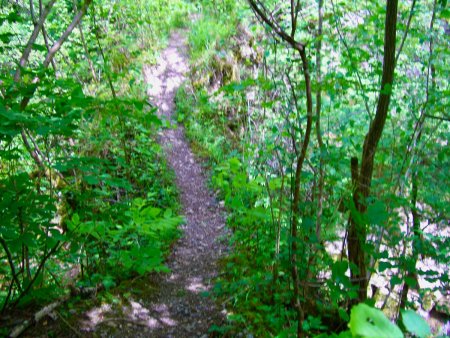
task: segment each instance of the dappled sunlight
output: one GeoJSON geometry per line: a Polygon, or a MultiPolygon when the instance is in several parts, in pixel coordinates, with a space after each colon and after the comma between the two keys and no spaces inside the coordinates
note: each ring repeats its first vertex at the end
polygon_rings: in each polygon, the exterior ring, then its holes
{"type": "Polygon", "coordinates": [[[145,80],[148,85],[147,93],[150,98],[154,100],[159,109],[160,115],[170,116],[173,106],[173,102],[167,98],[174,96],[177,89],[178,89],[185,79],[184,75],[187,71],[188,67],[182,54],[180,54],[180,48],[184,48],[184,44],[175,44],[169,46],[163,53],[157,66],[144,66],[144,74],[145,80]]]}
{"type": "Polygon", "coordinates": [[[195,293],[203,292],[208,291],[209,288],[204,284],[202,278],[197,277],[193,277],[188,279],[188,283],[189,283],[186,287],[186,289],[195,293]]]}
{"type": "Polygon", "coordinates": [[[89,320],[85,322],[85,323],[91,327],[94,327],[103,321],[107,313],[111,312],[111,305],[109,304],[103,304],[99,307],[95,308],[91,310],[86,314],[89,319],[89,320]]]}
{"type": "Polygon", "coordinates": [[[82,321],[81,329],[84,331],[93,331],[97,329],[97,327],[103,324],[114,327],[121,324],[121,322],[125,322],[129,325],[133,325],[145,327],[152,329],[160,328],[164,326],[175,327],[178,323],[173,317],[167,304],[161,303],[152,304],[148,307],[145,307],[142,300],[138,301],[134,300],[124,301],[116,299],[112,303],[114,304],[105,303],[88,311],[86,314],[87,319],[82,321]]]}

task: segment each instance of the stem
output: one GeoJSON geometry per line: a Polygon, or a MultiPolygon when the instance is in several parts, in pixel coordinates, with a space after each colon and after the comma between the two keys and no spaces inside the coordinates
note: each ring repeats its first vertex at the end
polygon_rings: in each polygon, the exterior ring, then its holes
{"type": "MultiPolygon", "coordinates": [[[[411,204],[410,208],[412,217],[413,239],[412,246],[412,258],[414,262],[414,268],[416,266],[419,254],[419,247],[421,239],[421,233],[420,229],[421,217],[418,211],[417,201],[418,197],[418,171],[417,164],[413,170],[411,181],[412,179],[411,198],[411,204]]],[[[417,136],[411,147],[416,148],[421,140],[423,128],[425,120],[425,110],[429,100],[429,91],[430,77],[433,77],[433,73],[431,70],[432,66],[433,46],[433,39],[431,38],[429,45],[429,55],[426,84],[426,100],[422,111],[416,126],[417,136]]],[[[405,281],[400,297],[399,309],[407,307],[407,298],[410,287],[405,281]]],[[[435,16],[437,3],[437,0],[434,0],[432,17],[430,22],[429,31],[432,32],[434,27],[435,16]]],[[[416,277],[416,271],[407,271],[407,277],[415,279],[416,277]]],[[[432,81],[433,85],[434,81],[432,81]]]]}
{"type": "Polygon", "coordinates": [[[40,263],[36,272],[33,277],[30,281],[26,288],[22,291],[18,298],[14,301],[13,306],[16,306],[25,295],[29,292],[44,266],[49,257],[53,255],[61,246],[60,245],[61,241],[58,241],[54,247],[45,255],[44,256],[40,263]]]}
{"type": "Polygon", "coordinates": [[[398,50],[395,58],[395,62],[397,65],[398,60],[402,50],[408,34],[410,27],[414,11],[414,9],[416,4],[416,0],[413,0],[412,2],[410,11],[406,27],[405,31],[403,36],[398,50]]]}
{"type": "Polygon", "coordinates": [[[92,75],[93,78],[95,82],[99,82],[98,81],[95,71],[90,55],[89,51],[87,47],[85,39],[82,28],[82,23],[80,22],[78,26],[80,34],[81,40],[83,47],[92,75]]]}
{"type": "Polygon", "coordinates": [[[318,0],[318,10],[319,18],[317,35],[316,40],[316,75],[317,81],[316,104],[316,119],[315,123],[316,131],[316,135],[320,152],[318,193],[317,200],[316,232],[317,241],[321,242],[321,220],[323,208],[324,173],[324,163],[323,154],[324,146],[321,134],[321,127],[320,123],[321,113],[321,101],[322,85],[321,62],[322,37],[323,31],[323,0],[318,0]]]}
{"type": "Polygon", "coordinates": [[[299,50],[299,51],[302,62],[305,84],[305,88],[307,100],[307,123],[306,130],[299,157],[297,159],[294,186],[294,195],[292,209],[291,239],[292,241],[292,274],[294,283],[295,305],[299,318],[297,332],[298,336],[302,336],[302,323],[304,320],[304,312],[301,305],[299,297],[299,280],[297,264],[298,264],[297,259],[298,248],[297,244],[298,236],[297,229],[300,216],[300,211],[299,207],[300,201],[300,182],[302,169],[306,156],[306,154],[309,143],[312,126],[312,102],[311,85],[308,62],[307,61],[305,49],[299,50]]]}
{"type": "Polygon", "coordinates": [[[21,285],[19,280],[18,280],[12,255],[10,251],[6,241],[4,238],[0,237],[0,243],[3,248],[4,249],[7,256],[8,263],[10,267],[11,273],[14,281],[19,289],[20,290],[21,289],[21,285]]]}

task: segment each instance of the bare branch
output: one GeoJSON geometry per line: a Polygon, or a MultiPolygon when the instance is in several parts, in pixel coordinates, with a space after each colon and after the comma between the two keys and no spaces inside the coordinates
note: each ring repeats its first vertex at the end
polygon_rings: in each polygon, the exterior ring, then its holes
{"type": "Polygon", "coordinates": [[[42,12],[38,21],[35,25],[34,29],[30,37],[23,53],[19,62],[19,66],[16,71],[14,77],[14,82],[19,82],[21,74],[21,68],[25,67],[28,61],[29,56],[32,50],[32,47],[36,40],[40,30],[41,30],[46,19],[48,15],[56,0],[51,0],[45,7],[42,12]]]}
{"type": "Polygon", "coordinates": [[[86,0],[83,6],[79,11],[65,31],[61,36],[57,42],[52,46],[47,55],[44,61],[43,66],[47,68],[54,56],[58,51],[66,40],[73,30],[79,23],[81,19],[85,14],[88,8],[92,1],[93,0],[86,0]]]}
{"type": "MultiPolygon", "coordinates": [[[[73,30],[78,24],[86,12],[88,8],[92,1],[93,0],[86,0],[83,6],[79,11],[65,31],[49,50],[45,59],[43,63],[44,68],[47,68],[55,55],[57,53],[73,30]]],[[[27,106],[34,92],[23,98],[21,103],[20,108],[23,112],[27,106]]],[[[40,81],[36,78],[36,82],[40,81]]],[[[54,1],[56,0],[51,0],[54,1]]]]}
{"type": "Polygon", "coordinates": [[[276,22],[273,18],[269,18],[267,12],[263,6],[259,6],[254,0],[248,0],[249,3],[256,15],[263,20],[263,22],[267,24],[282,40],[286,42],[290,45],[295,49],[299,51],[303,51],[306,45],[305,43],[296,41],[293,37],[285,32],[276,22]]]}
{"type": "Polygon", "coordinates": [[[436,116],[428,114],[424,114],[424,116],[432,119],[435,119],[443,121],[448,121],[446,122],[450,121],[450,117],[442,116],[444,117],[438,116],[436,116]]]}

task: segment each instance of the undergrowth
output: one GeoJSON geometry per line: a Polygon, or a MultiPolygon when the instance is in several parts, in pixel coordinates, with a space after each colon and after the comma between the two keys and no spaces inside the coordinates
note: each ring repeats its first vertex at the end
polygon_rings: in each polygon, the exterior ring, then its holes
{"type": "MultiPolygon", "coordinates": [[[[238,4],[223,10],[204,4],[204,13],[191,28],[189,38],[192,67],[188,82],[177,92],[177,120],[185,124],[187,135],[197,151],[210,160],[212,187],[218,190],[227,208],[227,224],[233,233],[230,239],[231,253],[221,261],[222,272],[215,285],[213,294],[228,307],[227,324],[211,329],[221,335],[245,335],[287,337],[297,336],[299,328],[305,336],[333,337],[382,336],[402,337],[416,334],[416,328],[424,338],[431,333],[430,328],[414,311],[401,309],[397,303],[393,311],[401,330],[374,307],[381,296],[374,287],[373,294],[364,304],[354,305],[358,294],[348,272],[354,268],[348,261],[346,248],[348,215],[354,212],[350,199],[352,188],[348,163],[342,160],[350,153],[362,150],[352,140],[363,135],[361,126],[350,119],[350,127],[346,125],[350,108],[345,106],[339,111],[326,112],[322,134],[329,136],[327,145],[322,147],[313,139],[301,173],[300,190],[302,195],[299,204],[298,237],[292,239],[292,210],[295,169],[305,131],[303,79],[297,75],[302,73],[299,58],[270,36],[261,45],[262,52],[255,43],[262,33],[256,29],[250,34],[239,27],[249,25],[251,13],[238,4]],[[326,178],[322,207],[317,205],[319,168],[326,178]],[[293,277],[293,240],[297,247],[296,274],[300,281],[296,292],[293,277]],[[412,318],[421,329],[409,325],[412,318]],[[329,124],[336,120],[335,130],[329,124]]],[[[383,244],[394,249],[401,239],[390,222],[398,222],[398,216],[393,210],[406,203],[403,198],[386,197],[387,201],[378,197],[378,190],[368,209],[365,222],[375,229],[383,229],[382,233],[387,235],[383,244]]],[[[389,267],[405,267],[409,258],[398,257],[399,265],[385,262],[390,254],[386,248],[375,253],[376,243],[369,239],[364,249],[374,262],[371,273],[381,273],[389,267]]],[[[391,291],[402,282],[396,271],[392,269],[391,291]]],[[[334,101],[335,81],[331,83],[327,100],[334,101]]],[[[445,259],[438,249],[434,255],[438,263],[445,259]]],[[[408,287],[418,282],[406,279],[408,287]]],[[[441,277],[444,285],[448,281],[444,273],[441,277]]]]}
{"type": "MultiPolygon", "coordinates": [[[[12,4],[0,9],[1,32],[13,38],[0,58],[2,94],[10,92],[0,104],[0,148],[2,160],[0,166],[0,232],[2,248],[8,255],[2,253],[0,275],[0,304],[2,312],[18,307],[25,308],[37,307],[68,293],[68,287],[96,287],[110,289],[124,280],[151,272],[168,272],[164,262],[172,244],[179,236],[178,226],[182,221],[174,175],[169,169],[156,140],[158,130],[162,125],[155,108],[148,100],[142,72],[143,64],[154,63],[159,50],[163,48],[171,29],[185,27],[191,5],[183,1],[159,2],[130,2],[122,0],[113,3],[99,2],[86,15],[82,25],[72,33],[80,43],[66,43],[56,61],[57,71],[40,69],[39,56],[33,54],[29,64],[22,71],[22,82],[19,87],[9,75],[14,72],[3,68],[11,66],[9,61],[20,56],[22,45],[19,41],[29,38],[28,12],[12,4]],[[20,100],[31,91],[34,95],[25,110],[19,109],[20,100]],[[31,145],[21,144],[21,130],[31,145]],[[35,77],[40,79],[38,88],[29,80],[35,77]]],[[[76,9],[70,4],[57,3],[47,19],[55,41],[76,9]]],[[[45,43],[40,36],[37,43],[45,43]]]]}

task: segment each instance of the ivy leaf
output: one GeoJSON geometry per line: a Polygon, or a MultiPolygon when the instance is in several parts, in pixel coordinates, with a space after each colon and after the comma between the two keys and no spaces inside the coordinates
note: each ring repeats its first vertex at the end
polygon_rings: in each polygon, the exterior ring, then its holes
{"type": "Polygon", "coordinates": [[[372,338],[386,337],[395,338],[403,338],[403,335],[399,328],[388,320],[384,314],[379,310],[371,307],[365,304],[358,304],[352,308],[351,313],[349,327],[353,336],[357,337],[372,338]]]}

